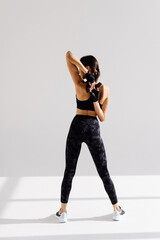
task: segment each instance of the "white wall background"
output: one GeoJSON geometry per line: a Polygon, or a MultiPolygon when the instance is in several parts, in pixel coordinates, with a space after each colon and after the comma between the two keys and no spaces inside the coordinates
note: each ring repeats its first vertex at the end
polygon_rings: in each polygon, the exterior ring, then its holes
{"type": "MultiPolygon", "coordinates": [[[[65,164],[65,143],[70,124],[76,112],[75,88],[68,71],[65,59],[65,53],[69,50],[79,58],[85,55],[92,54],[98,59],[101,72],[100,81],[109,86],[110,90],[110,102],[106,121],[100,122],[101,134],[105,144],[108,161],[108,165],[111,175],[150,175],[159,174],[160,162],[159,144],[160,140],[160,115],[159,111],[160,93],[160,26],[160,1],[152,0],[80,0],[22,0],[0,0],[0,7],[0,176],[62,176],[65,164]]],[[[76,175],[97,175],[93,161],[85,143],[83,143],[77,166],[76,175]]]]}

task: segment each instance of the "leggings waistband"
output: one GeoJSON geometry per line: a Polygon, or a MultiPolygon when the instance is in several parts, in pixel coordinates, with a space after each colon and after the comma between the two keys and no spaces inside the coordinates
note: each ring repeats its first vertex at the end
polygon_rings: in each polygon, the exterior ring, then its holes
{"type": "Polygon", "coordinates": [[[86,119],[90,119],[90,118],[98,120],[96,116],[84,115],[76,114],[74,118],[86,119]]]}

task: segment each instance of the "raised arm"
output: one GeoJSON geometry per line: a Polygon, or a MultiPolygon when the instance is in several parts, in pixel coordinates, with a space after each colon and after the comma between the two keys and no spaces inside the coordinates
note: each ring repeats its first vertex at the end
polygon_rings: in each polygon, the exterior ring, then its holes
{"type": "Polygon", "coordinates": [[[82,78],[80,77],[78,67],[86,74],[88,71],[88,70],[73,53],[70,52],[72,51],[67,51],[66,56],[66,60],[68,69],[71,75],[73,81],[75,85],[76,85],[80,84],[78,83],[82,81],[82,78]]]}

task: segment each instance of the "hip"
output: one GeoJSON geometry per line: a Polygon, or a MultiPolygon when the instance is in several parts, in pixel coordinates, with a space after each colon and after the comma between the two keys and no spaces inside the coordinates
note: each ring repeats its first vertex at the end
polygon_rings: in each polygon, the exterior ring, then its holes
{"type": "Polygon", "coordinates": [[[80,131],[87,132],[93,132],[91,131],[95,132],[96,131],[98,135],[100,132],[100,125],[97,117],[96,116],[84,115],[80,115],[76,114],[73,118],[71,122],[70,128],[76,131],[77,132],[82,132],[80,131]]]}

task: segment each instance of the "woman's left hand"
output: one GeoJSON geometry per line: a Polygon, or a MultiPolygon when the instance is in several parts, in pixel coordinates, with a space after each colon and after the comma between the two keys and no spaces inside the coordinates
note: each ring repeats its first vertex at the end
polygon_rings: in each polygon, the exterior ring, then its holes
{"type": "Polygon", "coordinates": [[[97,83],[94,82],[92,83],[90,83],[90,87],[89,91],[91,91],[95,88],[95,84],[97,83]]]}
{"type": "Polygon", "coordinates": [[[86,86],[87,92],[89,92],[93,89],[94,89],[96,83],[95,82],[91,83],[90,82],[86,82],[86,86]]]}

